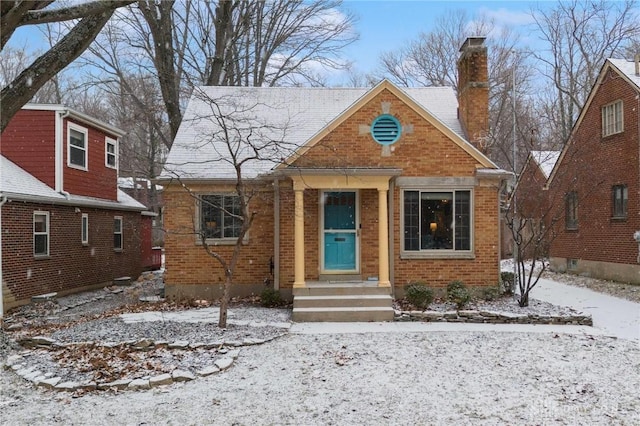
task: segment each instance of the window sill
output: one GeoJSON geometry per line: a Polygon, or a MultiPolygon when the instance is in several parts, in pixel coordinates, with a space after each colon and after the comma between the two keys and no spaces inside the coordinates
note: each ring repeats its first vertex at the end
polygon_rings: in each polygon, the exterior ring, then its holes
{"type": "Polygon", "coordinates": [[[447,251],[445,252],[401,252],[400,257],[402,259],[467,259],[475,260],[475,254],[472,252],[461,252],[447,251]]]}
{"type": "MultiPolygon", "coordinates": [[[[236,245],[238,239],[234,238],[223,238],[221,239],[208,239],[205,241],[207,245],[212,246],[232,246],[236,245]]],[[[196,245],[201,246],[203,245],[202,241],[198,239],[195,243],[196,245]]],[[[247,238],[242,241],[243,246],[244,244],[245,246],[248,242],[247,238]]]]}
{"type": "Polygon", "coordinates": [[[122,253],[123,251],[123,249],[114,249],[114,252],[117,253],[122,253]]]}
{"type": "Polygon", "coordinates": [[[624,133],[624,129],[621,131],[605,135],[602,135],[601,140],[603,142],[607,141],[607,140],[612,138],[623,133],[624,133]]]}
{"type": "Polygon", "coordinates": [[[578,231],[578,227],[577,226],[575,227],[565,227],[565,231],[572,232],[576,232],[578,231]]]}
{"type": "Polygon", "coordinates": [[[34,255],[34,260],[46,260],[51,259],[51,256],[49,255],[34,255]]]}
{"type": "Polygon", "coordinates": [[[611,222],[626,222],[628,218],[627,216],[615,216],[611,217],[611,222]]]}
{"type": "Polygon", "coordinates": [[[82,171],[88,171],[88,169],[89,168],[78,165],[68,163],[67,166],[70,168],[82,171]]]}

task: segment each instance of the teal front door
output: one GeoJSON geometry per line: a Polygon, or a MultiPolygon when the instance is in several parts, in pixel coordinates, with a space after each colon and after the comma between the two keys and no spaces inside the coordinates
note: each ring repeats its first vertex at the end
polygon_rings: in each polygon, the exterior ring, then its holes
{"type": "Polygon", "coordinates": [[[323,229],[322,233],[323,239],[323,261],[322,270],[326,273],[358,273],[358,222],[357,193],[353,191],[326,191],[322,193],[323,211],[323,229]]]}

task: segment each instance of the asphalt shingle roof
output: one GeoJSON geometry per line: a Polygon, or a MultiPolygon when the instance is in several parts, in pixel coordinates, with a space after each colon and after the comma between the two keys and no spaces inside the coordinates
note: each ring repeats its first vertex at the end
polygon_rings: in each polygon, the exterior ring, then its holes
{"type": "MultiPolygon", "coordinates": [[[[290,87],[234,87],[205,86],[195,88],[160,178],[167,179],[178,177],[192,179],[236,179],[236,173],[230,158],[230,151],[223,141],[227,139],[220,136],[221,127],[218,117],[225,116],[227,130],[231,130],[231,140],[238,136],[256,141],[282,141],[277,144],[265,142],[258,154],[260,159],[247,161],[242,170],[243,177],[250,178],[267,173],[311,139],[372,89],[368,88],[312,88],[290,87]],[[219,108],[214,115],[211,108],[219,108]]],[[[464,139],[463,131],[457,116],[458,104],[454,90],[449,87],[422,87],[418,88],[400,88],[405,94],[464,139]]],[[[248,143],[234,143],[231,150],[243,158],[257,153],[249,151],[248,143]]]]}

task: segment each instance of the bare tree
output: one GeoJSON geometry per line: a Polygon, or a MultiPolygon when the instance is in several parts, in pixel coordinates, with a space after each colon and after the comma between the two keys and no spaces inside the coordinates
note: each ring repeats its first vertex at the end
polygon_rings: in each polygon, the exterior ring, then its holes
{"type": "Polygon", "coordinates": [[[493,21],[482,16],[473,20],[465,11],[459,10],[446,13],[437,20],[434,29],[427,33],[422,33],[404,49],[383,53],[380,59],[380,68],[381,76],[387,76],[396,83],[405,86],[450,86],[457,89],[457,62],[460,47],[468,36],[488,36],[487,40],[489,60],[489,118],[490,122],[488,138],[485,142],[488,155],[502,167],[513,169],[513,152],[511,148],[514,128],[516,129],[518,143],[528,139],[532,128],[537,128],[528,98],[531,91],[530,79],[531,72],[527,62],[527,56],[518,49],[519,37],[509,28],[499,29],[493,21]],[[513,118],[513,74],[517,74],[518,105],[515,128],[513,118]]]}
{"type": "Polygon", "coordinates": [[[640,17],[635,0],[626,0],[621,2],[572,0],[567,2],[558,2],[555,8],[550,10],[538,9],[530,12],[535,21],[535,29],[546,48],[532,51],[531,55],[539,62],[538,70],[553,86],[554,90],[551,107],[552,113],[547,115],[548,123],[556,129],[555,138],[566,141],[571,131],[574,122],[581,110],[594,84],[602,65],[607,58],[622,55],[640,36],[640,17]]]}
{"type": "Polygon", "coordinates": [[[290,118],[284,114],[280,123],[263,121],[259,110],[279,108],[286,112],[284,106],[261,104],[250,92],[222,94],[196,88],[190,103],[197,103],[194,114],[185,119],[185,123],[197,134],[196,139],[188,148],[192,159],[182,163],[167,161],[164,174],[171,176],[198,202],[199,207],[209,207],[221,212],[229,219],[222,230],[219,222],[209,222],[202,215],[191,229],[178,231],[197,235],[205,251],[215,259],[224,272],[224,288],[220,303],[219,327],[227,327],[227,310],[236,268],[245,238],[257,214],[253,203],[261,191],[260,171],[268,171],[282,159],[291,156],[298,146],[284,142],[287,129],[290,125],[290,118]],[[188,166],[215,168],[217,176],[222,176],[233,182],[235,197],[231,200],[215,196],[204,196],[190,186],[187,173],[182,171],[188,166]],[[236,242],[230,251],[209,240],[221,232],[228,232],[236,242]]]}
{"type": "Polygon", "coordinates": [[[4,1],[0,3],[0,48],[3,49],[16,29],[21,26],[73,20],[80,19],[70,32],[50,49],[39,57],[10,82],[4,86],[0,94],[0,103],[2,107],[2,113],[0,119],[0,131],[4,130],[15,113],[35,95],[38,90],[54,76],[72,62],[89,46],[117,8],[132,3],[134,0],[98,0],[87,3],[55,9],[45,9],[54,2],[50,0],[40,1],[4,1]]]}

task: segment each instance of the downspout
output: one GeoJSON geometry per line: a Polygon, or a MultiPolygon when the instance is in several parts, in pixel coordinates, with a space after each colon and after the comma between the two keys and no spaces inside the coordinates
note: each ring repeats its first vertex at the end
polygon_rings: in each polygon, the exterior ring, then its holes
{"type": "Polygon", "coordinates": [[[3,323],[4,303],[3,299],[4,295],[2,288],[3,288],[2,267],[2,206],[7,202],[7,198],[4,194],[0,198],[0,327],[3,327],[3,323]]]}
{"type": "Polygon", "coordinates": [[[57,116],[55,122],[55,190],[69,199],[69,194],[64,191],[64,182],[63,178],[64,162],[63,154],[64,150],[64,119],[70,115],[70,110],[66,110],[62,111],[56,111],[57,116]]]}
{"type": "Polygon", "coordinates": [[[395,177],[390,180],[388,195],[389,199],[387,204],[388,206],[388,224],[389,230],[388,235],[389,277],[391,288],[391,295],[395,300],[395,273],[394,250],[394,223],[395,191],[395,177]]]}
{"type": "Polygon", "coordinates": [[[273,258],[274,266],[273,276],[274,282],[273,281],[274,290],[279,290],[280,284],[280,196],[279,179],[275,178],[273,183],[274,187],[274,254],[273,258]]]}

